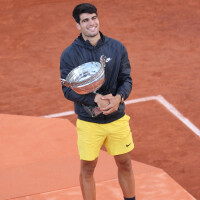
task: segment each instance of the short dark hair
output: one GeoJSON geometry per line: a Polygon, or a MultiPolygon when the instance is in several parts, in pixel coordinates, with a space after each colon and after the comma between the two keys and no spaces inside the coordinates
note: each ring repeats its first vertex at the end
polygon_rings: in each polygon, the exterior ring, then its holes
{"type": "Polygon", "coordinates": [[[89,14],[96,13],[97,15],[97,8],[93,5],[89,3],[84,3],[77,5],[74,9],[72,15],[76,22],[79,23],[80,23],[80,14],[85,13],[91,13],[89,14]]]}

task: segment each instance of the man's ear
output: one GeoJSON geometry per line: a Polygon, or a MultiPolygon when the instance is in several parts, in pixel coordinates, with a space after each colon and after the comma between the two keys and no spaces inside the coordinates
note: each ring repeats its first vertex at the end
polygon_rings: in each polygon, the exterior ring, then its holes
{"type": "Polygon", "coordinates": [[[81,28],[79,23],[76,23],[76,26],[78,30],[81,30],[81,28]]]}

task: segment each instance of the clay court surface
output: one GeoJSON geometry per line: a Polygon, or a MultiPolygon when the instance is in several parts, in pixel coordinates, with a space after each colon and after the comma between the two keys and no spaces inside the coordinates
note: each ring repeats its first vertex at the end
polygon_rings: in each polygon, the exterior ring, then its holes
{"type": "MultiPolygon", "coordinates": [[[[134,0],[113,1],[105,0],[90,1],[97,6],[99,15],[101,30],[104,34],[121,41],[127,48],[131,65],[132,65],[133,89],[128,100],[137,99],[145,97],[161,95],[171,104],[199,130],[200,126],[200,27],[200,0],[134,0]]],[[[1,42],[0,49],[0,114],[35,116],[41,116],[73,110],[73,103],[65,99],[62,93],[60,84],[58,80],[60,76],[59,67],[59,60],[63,49],[70,45],[79,34],[71,14],[75,5],[84,1],[60,0],[0,0],[0,38],[1,42]]],[[[152,100],[143,102],[134,103],[126,105],[126,113],[132,117],[130,123],[133,133],[135,148],[131,155],[133,160],[162,169],[196,199],[200,199],[200,137],[184,124],[159,102],[152,100]]],[[[67,118],[73,125],[76,121],[76,114],[62,117],[67,118]]]]}

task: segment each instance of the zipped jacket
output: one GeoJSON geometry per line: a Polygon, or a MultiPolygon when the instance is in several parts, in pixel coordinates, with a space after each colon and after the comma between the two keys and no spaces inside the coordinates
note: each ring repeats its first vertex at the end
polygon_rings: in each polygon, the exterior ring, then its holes
{"type": "MultiPolygon", "coordinates": [[[[101,37],[96,46],[92,46],[89,41],[85,41],[81,35],[67,48],[63,52],[60,59],[60,66],[61,78],[66,79],[66,78],[70,71],[76,67],[88,62],[100,62],[100,58],[102,55],[106,56],[105,79],[103,84],[100,89],[95,92],[103,95],[110,94],[114,96],[119,93],[124,99],[128,98],[132,88],[132,79],[130,75],[131,69],[126,48],[122,43],[114,39],[107,37],[100,33],[101,37]]],[[[120,104],[118,110],[108,115],[101,114],[93,118],[87,113],[83,107],[83,105],[90,106],[94,106],[98,105],[94,101],[96,93],[91,93],[82,95],[75,92],[70,87],[62,86],[62,89],[65,97],[69,100],[74,102],[75,108],[75,112],[78,116],[79,119],[84,120],[89,122],[102,123],[108,123],[116,120],[124,116],[125,112],[125,107],[124,103],[120,104]]]]}

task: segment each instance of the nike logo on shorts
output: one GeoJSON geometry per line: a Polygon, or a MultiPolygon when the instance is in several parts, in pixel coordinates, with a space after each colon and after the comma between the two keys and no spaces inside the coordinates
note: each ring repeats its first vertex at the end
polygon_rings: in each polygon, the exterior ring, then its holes
{"type": "Polygon", "coordinates": [[[126,147],[129,147],[131,143],[127,145],[126,143],[126,147]]]}

